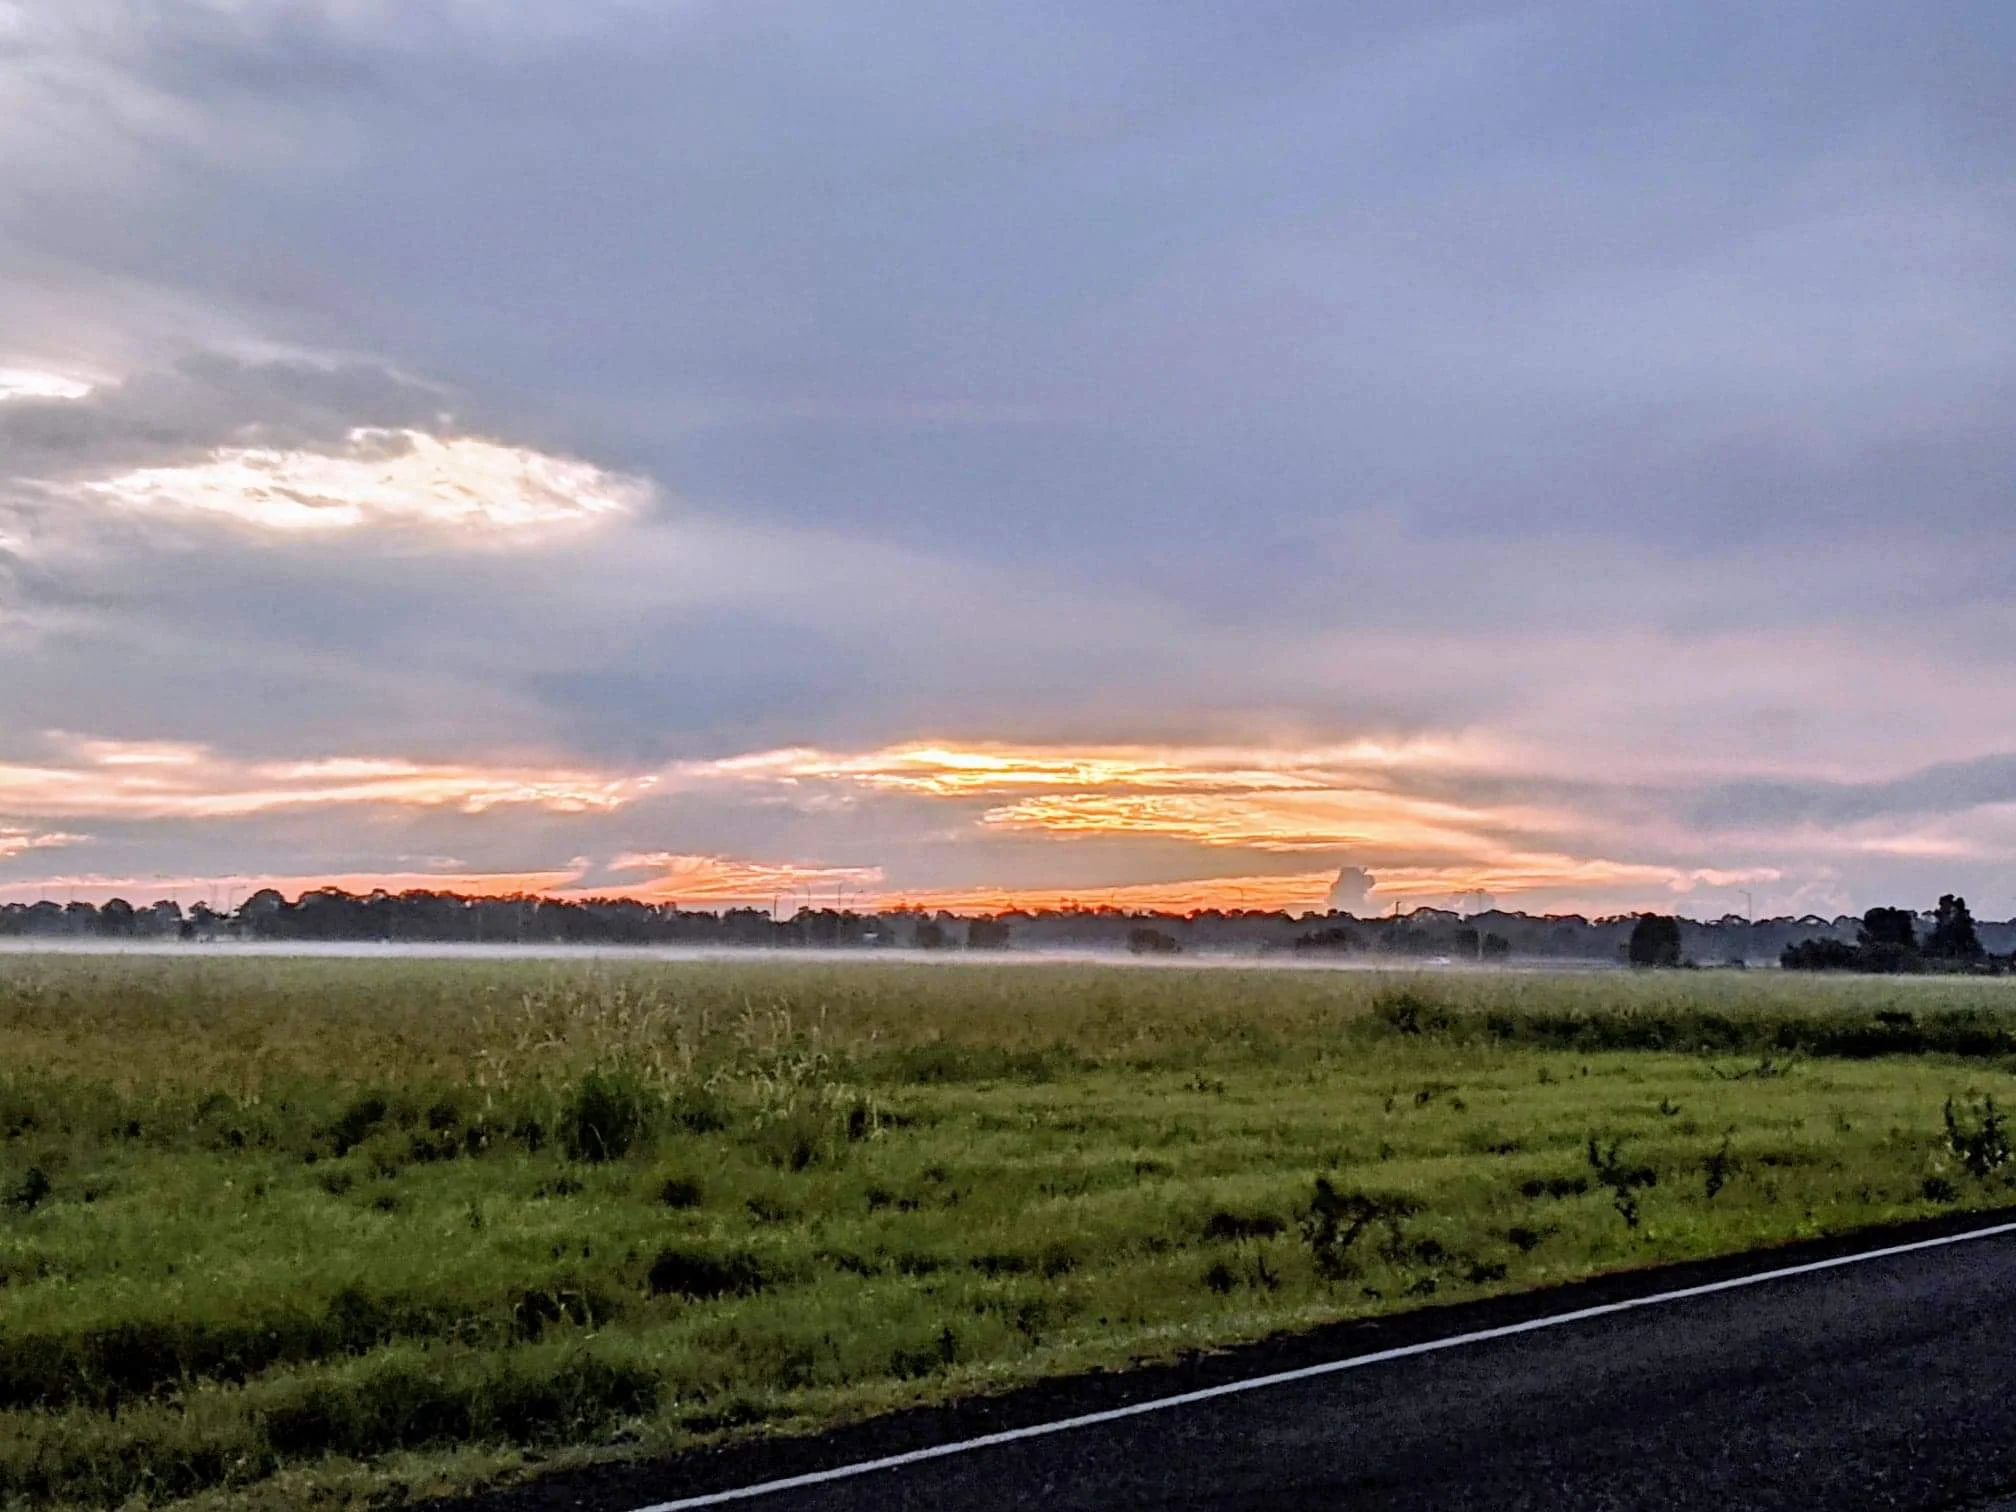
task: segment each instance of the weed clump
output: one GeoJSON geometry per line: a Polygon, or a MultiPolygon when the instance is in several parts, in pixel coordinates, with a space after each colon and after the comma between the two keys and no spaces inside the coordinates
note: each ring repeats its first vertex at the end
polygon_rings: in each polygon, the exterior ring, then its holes
{"type": "Polygon", "coordinates": [[[1711,1201],[1716,1198],[1740,1165],[1731,1152],[1729,1139],[1725,1137],[1719,1148],[1704,1158],[1702,1164],[1704,1179],[1704,1196],[1711,1201]]]}
{"type": "Polygon", "coordinates": [[[1402,1220],[1421,1211],[1421,1204],[1405,1196],[1339,1192],[1327,1177],[1317,1177],[1313,1196],[1300,1221],[1301,1232],[1311,1251],[1318,1272],[1330,1281],[1346,1279],[1358,1273],[1351,1255],[1352,1248],[1372,1225],[1383,1222],[1389,1229],[1389,1248],[1397,1250],[1405,1243],[1400,1228],[1402,1220]]]}
{"type": "Polygon", "coordinates": [[[1287,1225],[1281,1218],[1269,1213],[1245,1214],[1221,1210],[1211,1214],[1204,1227],[1204,1238],[1208,1241],[1233,1241],[1271,1238],[1285,1231],[1287,1225]]]}
{"type": "Polygon", "coordinates": [[[1373,1016],[1391,1032],[1408,1036],[1446,1032],[1453,1027],[1454,1021],[1449,1011],[1411,988],[1381,995],[1373,1007],[1373,1016]]]}
{"type": "Polygon", "coordinates": [[[703,1198],[701,1186],[695,1179],[674,1177],[666,1179],[660,1188],[659,1200],[664,1206],[674,1209],[691,1209],[701,1205],[703,1198]]]}
{"type": "Polygon", "coordinates": [[[1639,1226],[1639,1207],[1636,1192],[1657,1184],[1657,1172],[1653,1167],[1626,1165],[1620,1154],[1620,1141],[1612,1140],[1606,1149],[1593,1134],[1588,1137],[1587,1158],[1598,1182],[1611,1192],[1613,1204],[1628,1228],[1635,1229],[1639,1226]]]}
{"type": "Polygon", "coordinates": [[[563,1149],[572,1160],[604,1162],[622,1159],[647,1136],[657,1100],[636,1078],[620,1072],[592,1071],[584,1076],[564,1105],[559,1118],[559,1133],[563,1149]]]}
{"type": "Polygon", "coordinates": [[[40,1165],[29,1167],[20,1180],[14,1184],[0,1203],[10,1210],[24,1214],[32,1211],[48,1198],[53,1190],[53,1183],[40,1165]]]}
{"type": "Polygon", "coordinates": [[[328,1132],[334,1154],[340,1158],[365,1141],[387,1117],[390,1107],[383,1096],[369,1095],[352,1102],[331,1126],[328,1132]]]}
{"type": "Polygon", "coordinates": [[[1584,1195],[1590,1190],[1588,1178],[1558,1176],[1546,1178],[1530,1178],[1520,1185],[1521,1195],[1529,1200],[1537,1200],[1544,1197],[1559,1200],[1584,1195]]]}
{"type": "Polygon", "coordinates": [[[717,1255],[694,1249],[668,1248],[659,1253],[648,1272],[647,1285],[651,1297],[671,1295],[691,1301],[710,1301],[733,1295],[748,1295],[764,1290],[771,1280],[755,1257],[741,1252],[717,1255]]]}
{"type": "Polygon", "coordinates": [[[2011,1161],[2012,1153],[2007,1128],[2007,1117],[1996,1106],[1993,1096],[1989,1095],[1967,1109],[1964,1119],[1956,1110],[1954,1099],[1949,1096],[1944,1103],[1943,1113],[1947,1146],[1972,1176],[1984,1181],[2011,1161]]]}

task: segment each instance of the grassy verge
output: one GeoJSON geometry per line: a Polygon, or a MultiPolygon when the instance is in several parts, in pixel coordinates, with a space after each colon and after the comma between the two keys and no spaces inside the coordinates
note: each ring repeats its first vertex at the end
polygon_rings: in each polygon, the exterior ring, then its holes
{"type": "Polygon", "coordinates": [[[732,1433],[785,1431],[1078,1368],[1166,1356],[1299,1326],[2005,1199],[2014,1170],[1996,1107],[2016,1081],[2016,1016],[2004,983],[1665,976],[1499,977],[787,963],[676,966],[18,958],[0,961],[0,1504],[337,1506],[392,1492],[448,1490],[574,1458],[665,1450],[732,1433]]]}

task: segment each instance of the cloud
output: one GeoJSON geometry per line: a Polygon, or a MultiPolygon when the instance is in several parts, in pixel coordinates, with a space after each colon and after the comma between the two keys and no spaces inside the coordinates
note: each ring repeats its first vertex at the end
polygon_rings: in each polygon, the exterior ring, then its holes
{"type": "Polygon", "coordinates": [[[1358,913],[1363,911],[1371,893],[1377,884],[1377,878],[1361,867],[1347,866],[1340,868],[1326,893],[1326,907],[1332,911],[1358,913]]]}
{"type": "Polygon", "coordinates": [[[29,852],[59,848],[84,843],[88,837],[58,832],[37,832],[0,826],[0,860],[10,859],[29,852]]]}
{"type": "Polygon", "coordinates": [[[710,855],[687,855],[660,852],[618,855],[605,868],[612,873],[652,872],[649,880],[615,889],[583,888],[582,893],[620,892],[626,895],[703,907],[717,904],[767,902],[779,897],[809,906],[862,906],[863,899],[877,890],[885,878],[879,867],[834,867],[789,863],[770,864],[710,855]]]}
{"type": "Polygon", "coordinates": [[[77,400],[88,396],[92,390],[92,384],[58,374],[29,369],[0,367],[0,402],[28,399],[37,400],[77,400]]]}
{"type": "Polygon", "coordinates": [[[138,470],[73,486],[72,495],[167,517],[210,515],[266,530],[322,532],[377,526],[416,525],[480,541],[502,533],[521,535],[633,512],[649,498],[649,487],[638,480],[616,477],[588,464],[467,437],[440,438],[418,431],[350,430],[343,450],[335,455],[261,448],[221,449],[200,463],[138,470]]]}
{"type": "Polygon", "coordinates": [[[1347,862],[1395,887],[1603,904],[1693,895],[1776,869],[1786,898],[1996,887],[2016,848],[1999,815],[2016,740],[2016,545],[2006,535],[2016,238],[2005,142],[2016,125],[2016,42],[1999,10],[1811,4],[1765,20],[1666,1],[1632,8],[1475,3],[1166,7],[1098,0],[1042,14],[819,5],[252,3],[160,6],[84,0],[10,10],[0,46],[0,762],[0,822],[90,834],[63,856],[91,873],[407,874],[438,853],[501,876],[634,853],[883,873],[891,888],[1122,888],[1300,876],[1313,902],[1347,862]],[[122,766],[38,732],[195,753],[184,768],[122,766]]]}
{"type": "Polygon", "coordinates": [[[431,764],[396,758],[335,757],[273,762],[234,761],[200,745],[52,737],[59,753],[49,761],[0,763],[0,814],[46,817],[84,815],[125,818],[199,820],[230,819],[282,810],[360,808],[449,808],[471,815],[519,805],[570,814],[617,808],[649,789],[654,779],[539,767],[431,764]]]}

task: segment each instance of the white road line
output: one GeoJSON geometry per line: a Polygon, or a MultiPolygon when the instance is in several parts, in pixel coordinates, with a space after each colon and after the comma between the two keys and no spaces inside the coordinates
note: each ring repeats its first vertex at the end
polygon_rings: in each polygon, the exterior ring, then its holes
{"type": "Polygon", "coordinates": [[[1132,1404],[725,1491],[651,1504],[633,1512],[682,1512],[811,1487],[919,1463],[1375,1365],[1818,1272],[1993,1237],[2016,1233],[2016,1221],[1979,1229],[1771,1270],[1384,1350],[1132,1404]]]}

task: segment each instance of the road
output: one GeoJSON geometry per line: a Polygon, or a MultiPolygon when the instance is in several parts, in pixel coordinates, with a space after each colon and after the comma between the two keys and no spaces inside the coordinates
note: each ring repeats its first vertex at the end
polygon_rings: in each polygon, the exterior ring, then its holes
{"type": "MultiPolygon", "coordinates": [[[[2016,1234],[1882,1258],[1469,1344],[727,1504],[751,1512],[893,1512],[897,1509],[1156,1509],[1997,1508],[2016,1485],[2016,1234]]],[[[1356,1331],[1340,1330],[1180,1370],[1037,1387],[1026,1401],[911,1415],[801,1444],[762,1446],[530,1486],[485,1500],[486,1512],[622,1511],[1036,1422],[1047,1388],[1054,1418],[1268,1371],[1308,1365],[1312,1349],[1343,1357],[1534,1318],[1894,1242],[1893,1236],[1453,1308],[1356,1331]]]]}

